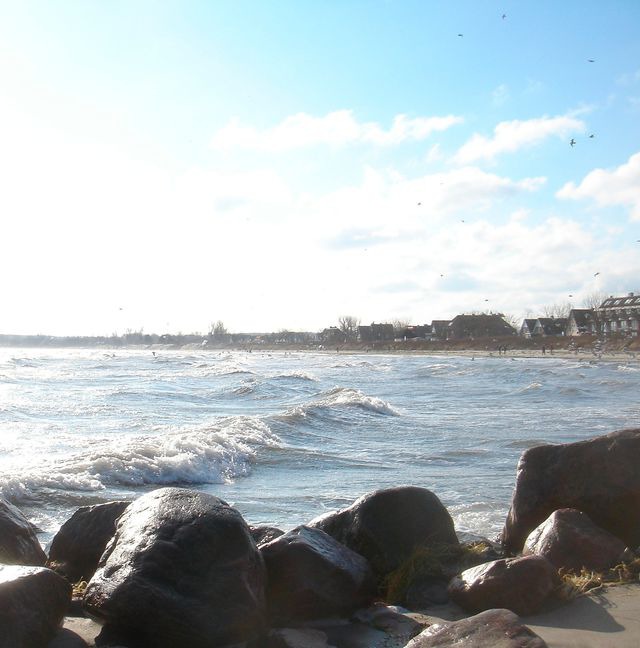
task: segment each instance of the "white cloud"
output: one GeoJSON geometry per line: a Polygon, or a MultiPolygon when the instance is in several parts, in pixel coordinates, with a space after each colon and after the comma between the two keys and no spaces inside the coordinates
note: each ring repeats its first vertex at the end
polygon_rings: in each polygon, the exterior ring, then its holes
{"type": "Polygon", "coordinates": [[[491,96],[492,98],[492,104],[497,107],[502,106],[510,99],[510,92],[508,86],[505,84],[501,84],[494,89],[491,96]]]}
{"type": "Polygon", "coordinates": [[[625,163],[612,170],[596,169],[587,174],[578,186],[571,182],[566,184],[556,193],[557,197],[565,199],[591,199],[599,206],[621,206],[629,208],[632,220],[640,220],[640,153],[636,153],[625,163]]]}
{"type": "Polygon", "coordinates": [[[454,157],[454,161],[460,164],[466,164],[481,160],[492,160],[497,156],[503,153],[513,153],[523,148],[533,146],[552,136],[563,138],[574,132],[580,132],[585,130],[584,122],[572,116],[543,117],[527,120],[516,120],[501,122],[495,127],[493,137],[486,137],[476,133],[462,146],[454,157]]]}
{"type": "Polygon", "coordinates": [[[287,117],[279,124],[273,127],[261,130],[243,123],[235,118],[213,135],[211,147],[218,150],[248,149],[272,152],[281,152],[321,144],[333,146],[340,146],[356,143],[365,143],[381,146],[395,145],[407,141],[418,141],[427,138],[431,133],[445,130],[464,121],[461,117],[451,115],[440,117],[420,117],[412,119],[402,114],[396,116],[390,128],[386,130],[374,122],[358,123],[350,110],[338,110],[321,117],[300,113],[287,117]]]}

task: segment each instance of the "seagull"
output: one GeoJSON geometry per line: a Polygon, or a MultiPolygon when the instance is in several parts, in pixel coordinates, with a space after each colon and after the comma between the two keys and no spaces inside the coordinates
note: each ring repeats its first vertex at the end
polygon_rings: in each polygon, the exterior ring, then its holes
{"type": "Polygon", "coordinates": [[[589,137],[590,138],[594,138],[595,136],[594,134],[590,134],[589,137]]]}
{"type": "Polygon", "coordinates": [[[588,59],[589,64],[590,63],[594,63],[596,61],[593,59],[588,59]]]}
{"type": "Polygon", "coordinates": [[[458,33],[458,37],[463,37],[463,34],[462,33],[458,33]]]}
{"type": "Polygon", "coordinates": [[[570,141],[570,145],[571,147],[575,146],[576,142],[575,139],[572,138],[570,141]]]}
{"type": "Polygon", "coordinates": [[[601,272],[596,272],[593,276],[595,277],[599,275],[600,273],[601,272]]]}

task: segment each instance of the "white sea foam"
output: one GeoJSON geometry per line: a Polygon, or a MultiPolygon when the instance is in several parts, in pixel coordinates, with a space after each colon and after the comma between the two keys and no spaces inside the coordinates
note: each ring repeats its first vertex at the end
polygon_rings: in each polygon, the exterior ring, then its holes
{"type": "Polygon", "coordinates": [[[93,491],[116,485],[133,487],[151,484],[160,485],[222,483],[249,473],[260,446],[278,445],[279,439],[264,422],[252,417],[234,417],[217,424],[189,430],[175,430],[161,434],[135,437],[122,445],[112,441],[93,447],[85,453],[54,463],[45,460],[38,466],[0,476],[0,492],[13,501],[36,499],[42,489],[59,489],[67,491],[93,491]]]}
{"type": "Polygon", "coordinates": [[[321,397],[310,402],[288,410],[278,418],[289,421],[304,418],[311,415],[318,415],[335,410],[356,408],[378,414],[396,416],[401,414],[387,402],[379,398],[366,395],[358,389],[341,387],[336,387],[324,393],[321,397]]]}

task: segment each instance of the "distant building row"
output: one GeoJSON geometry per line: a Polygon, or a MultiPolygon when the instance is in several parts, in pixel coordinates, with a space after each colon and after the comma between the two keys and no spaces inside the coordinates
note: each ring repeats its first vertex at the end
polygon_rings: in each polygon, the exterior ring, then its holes
{"type": "MultiPolygon", "coordinates": [[[[392,324],[384,323],[360,326],[354,331],[351,339],[366,343],[385,342],[416,339],[441,341],[506,336],[519,334],[524,337],[575,336],[586,334],[639,336],[640,332],[640,295],[629,294],[623,297],[608,297],[597,309],[572,309],[566,318],[541,317],[537,318],[526,318],[518,331],[505,320],[503,314],[483,314],[459,315],[451,320],[433,320],[431,324],[408,326],[402,329],[395,329],[392,324]]],[[[341,344],[349,340],[349,336],[338,327],[330,327],[319,334],[320,341],[328,345],[341,344]]]]}
{"type": "Polygon", "coordinates": [[[611,296],[603,301],[599,307],[594,309],[571,309],[568,318],[528,318],[523,321],[520,330],[520,334],[525,337],[550,336],[575,336],[584,334],[603,335],[625,335],[636,338],[640,332],[640,295],[629,293],[623,297],[615,297],[611,296]]]}

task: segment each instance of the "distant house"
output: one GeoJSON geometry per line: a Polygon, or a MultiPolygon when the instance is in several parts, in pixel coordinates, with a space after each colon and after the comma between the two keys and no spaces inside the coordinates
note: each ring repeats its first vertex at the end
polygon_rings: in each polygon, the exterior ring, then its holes
{"type": "Polygon", "coordinates": [[[572,309],[570,312],[566,329],[566,336],[576,336],[586,334],[597,334],[597,321],[595,313],[593,309],[572,309]]]}
{"type": "Polygon", "coordinates": [[[404,329],[400,332],[400,337],[405,340],[416,339],[421,339],[430,340],[432,335],[432,329],[431,325],[425,324],[423,325],[415,325],[409,326],[404,329]]]}
{"type": "Polygon", "coordinates": [[[325,344],[333,345],[336,344],[344,344],[346,341],[346,337],[345,333],[336,327],[330,327],[324,329],[320,334],[320,340],[325,344]]]}
{"type": "Polygon", "coordinates": [[[624,334],[632,336],[638,336],[640,332],[640,296],[631,292],[623,297],[615,297],[611,296],[603,301],[596,312],[599,327],[604,335],[619,334],[624,334]]]}
{"type": "Polygon", "coordinates": [[[537,319],[534,327],[533,336],[565,336],[568,323],[568,318],[549,318],[543,317],[537,319]]]}
{"type": "Polygon", "coordinates": [[[358,326],[358,338],[363,342],[393,341],[395,337],[394,328],[392,324],[379,324],[373,323],[368,326],[358,326]]]}
{"type": "Polygon", "coordinates": [[[458,315],[450,322],[447,328],[447,340],[486,337],[512,335],[516,335],[517,331],[508,323],[504,319],[503,314],[477,314],[475,315],[458,315]]]}
{"type": "Polygon", "coordinates": [[[433,320],[431,324],[431,335],[432,339],[436,339],[445,340],[447,336],[448,327],[450,323],[450,320],[433,320]]]}
{"type": "Polygon", "coordinates": [[[519,331],[520,335],[526,338],[529,338],[534,335],[534,331],[537,320],[534,318],[525,318],[523,321],[519,331]]]}

